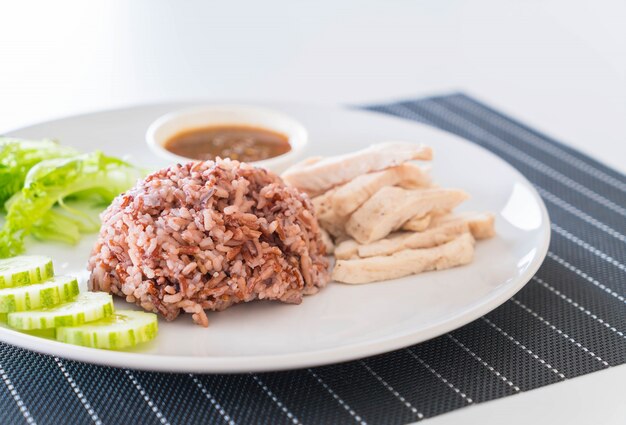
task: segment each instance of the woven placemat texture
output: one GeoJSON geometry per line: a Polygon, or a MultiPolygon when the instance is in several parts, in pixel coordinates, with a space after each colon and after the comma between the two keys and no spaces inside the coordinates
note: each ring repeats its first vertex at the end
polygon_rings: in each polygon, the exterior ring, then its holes
{"type": "Polygon", "coordinates": [[[547,259],[528,285],[504,305],[471,324],[430,341],[409,348],[358,361],[324,367],[276,373],[233,375],[162,374],[94,366],[38,354],[0,343],[0,423],[79,424],[182,424],[205,423],[228,424],[406,424],[477,403],[516,394],[626,362],[626,177],[461,93],[453,95],[373,106],[367,109],[426,123],[457,134],[492,151],[522,172],[535,186],[546,203],[552,222],[552,238],[547,259]]]}

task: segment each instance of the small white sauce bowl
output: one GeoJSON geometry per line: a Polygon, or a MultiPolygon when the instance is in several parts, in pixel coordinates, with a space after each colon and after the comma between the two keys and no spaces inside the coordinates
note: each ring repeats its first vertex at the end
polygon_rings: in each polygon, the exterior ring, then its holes
{"type": "Polygon", "coordinates": [[[177,163],[183,163],[191,161],[197,161],[197,159],[180,156],[169,151],[165,147],[165,143],[174,136],[185,131],[215,126],[226,125],[246,126],[262,128],[283,134],[287,137],[291,147],[290,151],[278,156],[259,161],[251,162],[254,166],[265,168],[279,173],[298,160],[308,141],[307,131],[301,124],[292,118],[279,112],[268,109],[241,105],[211,105],[172,112],[161,117],[151,124],[146,133],[146,140],[148,145],[153,152],[164,159],[177,163]]]}

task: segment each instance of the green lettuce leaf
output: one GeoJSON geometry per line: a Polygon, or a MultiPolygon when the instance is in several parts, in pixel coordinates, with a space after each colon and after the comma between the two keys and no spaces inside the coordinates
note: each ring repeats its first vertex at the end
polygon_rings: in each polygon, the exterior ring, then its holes
{"type": "Polygon", "coordinates": [[[24,251],[24,237],[29,234],[44,240],[55,240],[70,243],[77,242],[82,232],[98,231],[99,223],[95,215],[96,206],[102,209],[107,205],[119,194],[131,187],[143,175],[141,170],[119,159],[106,156],[99,151],[69,158],[59,158],[42,161],[32,167],[25,177],[23,188],[6,202],[5,207],[7,211],[5,223],[0,233],[0,258],[18,255],[24,251]]]}
{"type": "Polygon", "coordinates": [[[62,146],[52,140],[46,139],[38,141],[34,141],[3,137],[0,137],[0,206],[14,194],[20,191],[23,186],[28,171],[36,164],[44,160],[56,158],[65,158],[78,155],[78,152],[74,149],[66,146],[62,146]]]}

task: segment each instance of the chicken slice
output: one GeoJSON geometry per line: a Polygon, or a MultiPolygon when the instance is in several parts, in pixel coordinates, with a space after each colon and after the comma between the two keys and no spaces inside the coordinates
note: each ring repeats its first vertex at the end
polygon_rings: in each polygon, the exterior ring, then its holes
{"type": "Polygon", "coordinates": [[[383,238],[393,231],[398,229],[407,221],[415,216],[423,216],[430,213],[438,213],[451,210],[469,197],[464,191],[454,189],[416,189],[410,190],[397,187],[383,187],[352,214],[345,226],[346,232],[361,244],[366,244],[383,238]]]}
{"type": "Polygon", "coordinates": [[[345,235],[345,224],[349,217],[342,217],[336,214],[332,204],[332,199],[336,190],[337,189],[331,189],[325,193],[312,199],[312,201],[319,224],[324,229],[334,237],[336,238],[345,235]]]}
{"type": "MultiPolygon", "coordinates": [[[[469,230],[472,234],[474,238],[478,240],[491,238],[491,237],[495,236],[495,217],[493,213],[483,212],[461,212],[463,213],[448,214],[436,217],[432,221],[430,227],[435,228],[454,223],[465,222],[469,226],[469,230]]],[[[403,225],[403,229],[405,229],[408,222],[403,225]]]]}
{"type": "Polygon", "coordinates": [[[332,273],[332,279],[338,282],[356,284],[393,279],[432,270],[441,270],[470,263],[473,259],[474,249],[474,240],[470,233],[464,233],[451,241],[435,247],[422,249],[407,249],[388,256],[376,256],[363,259],[337,260],[332,273]]]}
{"type": "Polygon", "coordinates": [[[335,210],[338,215],[343,216],[349,215],[353,212],[381,188],[387,186],[394,186],[399,185],[403,187],[410,188],[427,187],[430,183],[430,177],[423,169],[416,164],[410,163],[406,163],[380,171],[362,175],[355,178],[349,182],[343,185],[338,187],[332,199],[332,203],[335,210]]]}
{"type": "Polygon", "coordinates": [[[443,224],[435,228],[429,229],[423,232],[405,232],[393,233],[387,238],[364,245],[358,245],[356,249],[358,256],[362,258],[384,255],[390,255],[396,252],[406,249],[410,249],[429,248],[449,242],[462,234],[470,232],[468,223],[461,220],[443,224]]]}
{"type": "Polygon", "coordinates": [[[311,199],[313,205],[315,210],[316,215],[325,213],[329,210],[333,209],[332,199],[337,189],[332,189],[321,195],[315,197],[311,199]]]}
{"type": "Polygon", "coordinates": [[[425,230],[430,226],[432,219],[433,214],[429,214],[431,213],[421,216],[416,216],[410,219],[402,225],[402,229],[405,230],[415,232],[421,232],[425,230]]]}
{"type": "Polygon", "coordinates": [[[358,249],[360,245],[355,240],[351,239],[346,239],[348,240],[343,241],[337,245],[334,252],[336,259],[340,260],[343,259],[349,259],[353,258],[358,257],[358,249]]]}
{"type": "Polygon", "coordinates": [[[291,167],[281,174],[285,182],[313,196],[323,193],[329,189],[347,182],[361,175],[376,171],[382,170],[399,165],[410,160],[429,160],[433,157],[431,148],[424,145],[404,142],[387,142],[373,145],[365,149],[344,155],[325,158],[307,165],[300,162],[297,167],[291,167]]]}

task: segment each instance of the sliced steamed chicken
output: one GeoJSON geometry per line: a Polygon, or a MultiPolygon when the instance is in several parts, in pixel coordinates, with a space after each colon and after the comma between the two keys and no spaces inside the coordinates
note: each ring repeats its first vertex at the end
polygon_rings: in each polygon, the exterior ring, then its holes
{"type": "Polygon", "coordinates": [[[352,213],[380,189],[386,186],[399,186],[412,189],[422,187],[426,187],[430,185],[430,177],[422,168],[415,164],[411,163],[404,163],[404,164],[384,170],[359,176],[337,188],[332,197],[332,205],[335,212],[340,216],[346,216],[352,213]]]}
{"type": "Polygon", "coordinates": [[[432,270],[441,270],[470,263],[474,254],[474,239],[470,233],[465,233],[444,244],[430,248],[418,249],[406,249],[387,256],[377,256],[361,259],[337,260],[332,275],[333,280],[345,283],[356,284],[393,279],[432,270]]]}
{"type": "Polygon", "coordinates": [[[429,229],[423,232],[399,232],[390,234],[387,238],[363,245],[356,243],[352,240],[348,240],[341,243],[337,248],[336,258],[340,259],[347,259],[356,256],[363,258],[381,255],[390,255],[396,252],[406,249],[410,249],[429,248],[449,242],[464,233],[469,232],[469,227],[467,223],[461,220],[452,222],[445,223],[435,228],[429,229]],[[343,255],[351,255],[346,257],[343,255]]]}
{"type": "Polygon", "coordinates": [[[388,142],[373,145],[365,149],[348,154],[326,158],[307,164],[302,162],[286,170],[282,175],[283,180],[288,184],[296,187],[312,196],[319,195],[334,187],[350,181],[362,175],[400,165],[410,160],[432,160],[432,149],[424,145],[404,142],[388,142]]]}
{"type": "MultiPolygon", "coordinates": [[[[478,240],[487,239],[495,236],[495,217],[493,213],[485,212],[463,212],[459,213],[453,213],[435,217],[432,222],[431,227],[437,227],[452,223],[464,222],[468,224],[470,232],[471,232],[474,238],[478,240]]],[[[404,229],[407,223],[404,224],[404,229]]]]}
{"type": "Polygon", "coordinates": [[[417,189],[409,190],[396,187],[383,187],[358,209],[354,212],[346,224],[346,232],[360,243],[366,244],[383,238],[395,230],[399,229],[406,221],[416,216],[423,216],[432,212],[439,213],[446,212],[451,210],[469,197],[466,192],[455,189],[417,189]]]}
{"type": "Polygon", "coordinates": [[[402,229],[407,231],[420,232],[424,231],[429,228],[434,215],[433,213],[429,213],[421,216],[415,216],[403,224],[402,229]]]}
{"type": "Polygon", "coordinates": [[[332,189],[312,199],[313,204],[317,218],[322,228],[326,230],[332,237],[337,238],[345,236],[345,225],[348,219],[348,216],[339,216],[333,206],[332,198],[337,189],[332,189]]]}
{"type": "Polygon", "coordinates": [[[473,260],[475,240],[494,236],[494,215],[487,213],[469,213],[455,214],[451,211],[470,196],[462,190],[440,188],[432,184],[427,170],[412,162],[416,160],[431,160],[432,149],[419,144],[392,142],[378,144],[350,154],[326,158],[315,157],[296,164],[283,173],[282,177],[289,184],[311,195],[320,225],[326,232],[324,240],[328,252],[333,252],[337,260],[332,276],[335,281],[346,283],[363,283],[391,279],[432,270],[439,270],[469,263],[473,260]]]}

